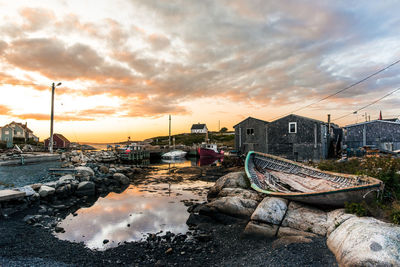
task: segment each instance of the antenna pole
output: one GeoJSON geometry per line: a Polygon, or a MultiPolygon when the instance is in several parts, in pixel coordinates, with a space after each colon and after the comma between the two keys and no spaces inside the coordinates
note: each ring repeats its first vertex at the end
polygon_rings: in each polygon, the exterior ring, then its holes
{"type": "Polygon", "coordinates": [[[51,116],[50,133],[49,148],[49,152],[52,153],[53,153],[53,134],[54,116],[54,101],[55,85],[56,84],[52,83],[52,88],[51,105],[51,116]]]}

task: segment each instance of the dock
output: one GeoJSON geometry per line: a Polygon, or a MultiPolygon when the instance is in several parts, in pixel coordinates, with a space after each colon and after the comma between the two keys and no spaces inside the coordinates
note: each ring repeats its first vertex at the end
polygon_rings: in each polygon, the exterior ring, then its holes
{"type": "Polygon", "coordinates": [[[26,193],[24,192],[13,190],[6,189],[4,190],[0,190],[0,202],[5,201],[13,200],[16,199],[20,199],[24,197],[25,197],[26,193]]]}
{"type": "Polygon", "coordinates": [[[25,165],[23,164],[30,163],[35,163],[40,162],[53,161],[60,160],[60,155],[58,154],[42,153],[38,154],[24,154],[14,155],[4,160],[0,160],[0,166],[25,165]]]}

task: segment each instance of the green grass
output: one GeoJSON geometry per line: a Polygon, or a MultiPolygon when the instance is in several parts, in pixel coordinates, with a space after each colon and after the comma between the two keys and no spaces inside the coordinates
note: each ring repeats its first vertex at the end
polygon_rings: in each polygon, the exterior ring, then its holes
{"type": "Polygon", "coordinates": [[[385,186],[382,198],[376,199],[375,203],[368,203],[368,205],[364,203],[359,204],[351,203],[346,204],[346,211],[356,214],[360,216],[371,215],[378,217],[382,217],[396,223],[400,223],[400,158],[382,157],[365,157],[363,158],[355,158],[342,162],[338,162],[334,160],[328,160],[320,162],[318,166],[319,169],[328,171],[359,175],[365,175],[377,178],[384,182],[385,186]]]}
{"type": "MultiPolygon", "coordinates": [[[[191,146],[197,144],[199,144],[205,141],[205,134],[196,134],[192,133],[194,134],[180,134],[171,136],[171,141],[172,143],[172,138],[175,137],[175,144],[178,145],[182,145],[191,146]]],[[[234,146],[234,135],[225,135],[218,133],[209,133],[209,136],[210,142],[221,144],[225,146],[232,147],[234,146]]],[[[153,142],[150,144],[155,145],[159,145],[161,146],[168,145],[168,136],[160,136],[158,137],[153,137],[153,142]]]]}

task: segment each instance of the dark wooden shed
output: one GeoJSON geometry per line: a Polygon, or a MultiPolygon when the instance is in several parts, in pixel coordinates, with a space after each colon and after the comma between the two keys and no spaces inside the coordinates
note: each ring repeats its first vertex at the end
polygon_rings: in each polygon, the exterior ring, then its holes
{"type": "Polygon", "coordinates": [[[250,151],[266,152],[266,128],[265,126],[269,123],[266,121],[250,117],[249,117],[232,127],[235,129],[235,147],[236,151],[239,151],[244,154],[250,151]]]}

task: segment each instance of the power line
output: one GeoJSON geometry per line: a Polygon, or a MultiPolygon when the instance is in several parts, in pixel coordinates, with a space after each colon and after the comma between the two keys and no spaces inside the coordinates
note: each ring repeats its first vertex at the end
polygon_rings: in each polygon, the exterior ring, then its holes
{"type": "Polygon", "coordinates": [[[274,120],[296,112],[304,109],[321,102],[333,96],[337,95],[342,92],[347,90],[361,83],[378,74],[382,72],[399,63],[400,63],[400,59],[392,63],[384,68],[381,69],[354,83],[340,90],[317,101],[307,105],[299,108],[280,116],[276,117],[270,120],[274,120]]]}
{"type": "Polygon", "coordinates": [[[391,95],[397,91],[399,91],[400,89],[400,87],[392,91],[380,98],[368,104],[357,110],[353,112],[342,116],[331,121],[336,121],[351,115],[354,114],[355,114],[359,111],[368,107],[376,103],[390,95],[391,95]]]}

